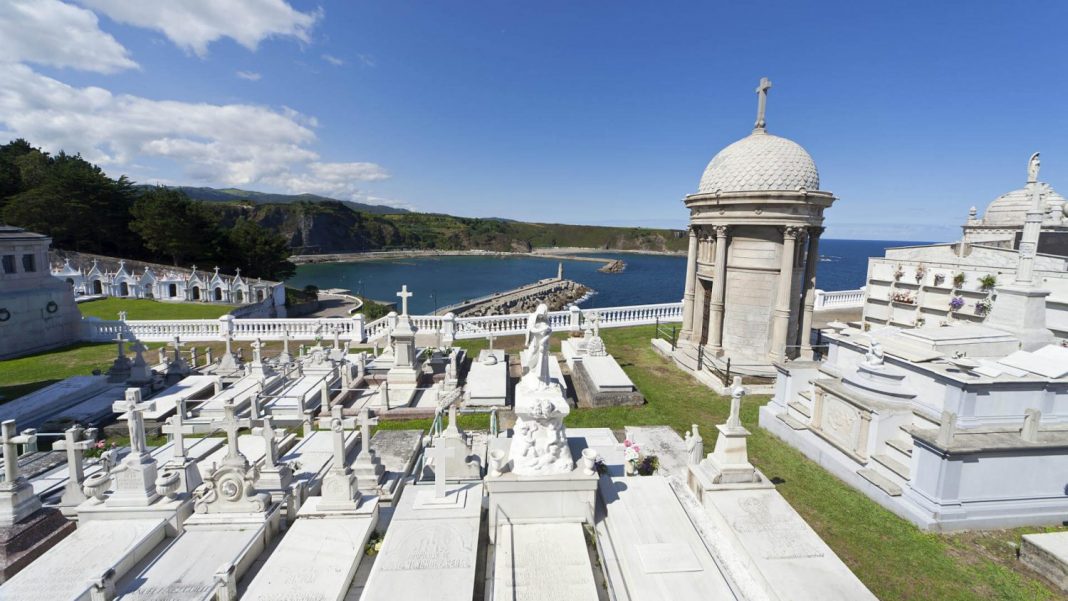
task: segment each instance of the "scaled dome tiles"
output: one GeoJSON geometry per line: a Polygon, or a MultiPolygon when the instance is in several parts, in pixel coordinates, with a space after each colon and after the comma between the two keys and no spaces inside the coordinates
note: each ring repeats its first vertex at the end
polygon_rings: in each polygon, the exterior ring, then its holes
{"type": "MultiPolygon", "coordinates": [[[[1022,226],[1025,222],[1027,212],[1032,202],[1031,190],[1025,187],[1002,195],[993,201],[987,208],[983,217],[983,224],[990,225],[1022,226]]],[[[1066,199],[1054,190],[1048,183],[1038,182],[1044,213],[1048,212],[1051,204],[1058,209],[1065,205],[1066,199]]]]}
{"type": "Polygon", "coordinates": [[[796,191],[802,188],[808,191],[819,191],[819,178],[816,166],[810,155],[798,144],[788,139],[761,132],[754,133],[729,145],[718,153],[707,166],[700,181],[698,193],[703,194],[751,191],[796,191]]]}

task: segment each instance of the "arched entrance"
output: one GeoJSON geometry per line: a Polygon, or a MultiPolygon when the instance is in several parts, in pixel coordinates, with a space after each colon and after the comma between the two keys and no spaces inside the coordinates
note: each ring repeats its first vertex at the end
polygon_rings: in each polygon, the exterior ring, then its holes
{"type": "Polygon", "coordinates": [[[221,287],[216,287],[214,290],[214,300],[217,301],[221,301],[223,298],[223,292],[221,287]]]}
{"type": "Polygon", "coordinates": [[[195,300],[200,300],[201,295],[199,286],[194,286],[192,290],[192,299],[195,300]]]}
{"type": "Polygon", "coordinates": [[[129,286],[125,281],[120,284],[120,296],[125,297],[130,296],[129,286]]]}
{"type": "Polygon", "coordinates": [[[264,293],[262,290],[258,290],[257,293],[257,301],[263,301],[264,299],[264,293]]]}
{"type": "Polygon", "coordinates": [[[243,293],[240,289],[236,289],[234,293],[234,298],[236,303],[243,303],[244,299],[243,298],[243,293]]]}
{"type": "Polygon", "coordinates": [[[173,298],[177,296],[177,288],[176,284],[171,283],[173,284],[169,284],[168,289],[169,297],[173,298]]]}
{"type": "Polygon", "coordinates": [[[93,294],[97,295],[101,295],[103,293],[102,289],[102,285],[100,280],[93,280],[93,294]]]}

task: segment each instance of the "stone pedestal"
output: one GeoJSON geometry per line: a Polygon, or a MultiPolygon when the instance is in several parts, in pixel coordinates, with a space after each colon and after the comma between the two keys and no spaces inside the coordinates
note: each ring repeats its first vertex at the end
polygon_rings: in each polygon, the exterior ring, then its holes
{"type": "Polygon", "coordinates": [[[720,434],[717,438],[714,451],[699,465],[707,470],[714,484],[739,484],[757,482],[758,478],[756,470],[748,460],[746,439],[751,434],[748,430],[740,426],[717,425],[720,434]]]}
{"type": "Polygon", "coordinates": [[[993,304],[990,314],[985,322],[987,326],[1013,334],[1020,339],[1022,350],[1033,351],[1054,342],[1056,338],[1046,326],[1046,297],[1050,296],[1050,291],[1024,286],[1013,286],[997,287],[997,297],[993,304]]]}
{"type": "Polygon", "coordinates": [[[151,505],[159,498],[155,485],[157,474],[156,461],[147,453],[132,453],[127,456],[116,470],[112,471],[114,491],[105,502],[106,506],[110,508],[131,507],[142,507],[151,505]]]}
{"type": "Polygon", "coordinates": [[[10,483],[6,481],[0,483],[0,527],[8,527],[13,526],[38,510],[41,506],[40,501],[29,482],[19,476],[10,483]]]}
{"type": "Polygon", "coordinates": [[[570,473],[575,466],[566,438],[562,419],[569,413],[570,408],[560,386],[552,382],[540,387],[521,382],[516,388],[515,414],[516,419],[508,457],[511,472],[517,475],[541,476],[570,473]]]}
{"type": "Polygon", "coordinates": [[[538,523],[593,523],[593,511],[599,478],[597,474],[588,475],[577,469],[566,473],[541,476],[524,476],[513,473],[506,473],[496,477],[488,477],[483,481],[488,493],[489,511],[489,535],[494,538],[499,523],[521,524],[538,523]]]}

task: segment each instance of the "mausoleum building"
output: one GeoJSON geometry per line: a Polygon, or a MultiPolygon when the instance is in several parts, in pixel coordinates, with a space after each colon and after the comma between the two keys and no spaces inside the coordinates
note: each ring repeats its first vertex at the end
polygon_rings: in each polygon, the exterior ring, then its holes
{"type": "Polygon", "coordinates": [[[771,364],[801,355],[811,355],[810,339],[819,241],[825,211],[836,200],[832,193],[821,190],[817,165],[803,147],[788,139],[768,133],[764,116],[769,82],[764,78],[757,90],[759,99],[758,118],[751,134],[723,149],[710,161],[701,178],[697,192],[684,198],[691,215],[684,299],[684,317],[675,357],[678,363],[689,370],[722,369],[730,359],[733,372],[769,376],[775,375],[771,364]]]}

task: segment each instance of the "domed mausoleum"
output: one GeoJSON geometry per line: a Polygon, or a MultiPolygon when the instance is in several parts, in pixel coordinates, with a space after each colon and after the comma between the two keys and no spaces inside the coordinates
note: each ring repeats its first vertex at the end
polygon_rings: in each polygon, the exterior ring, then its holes
{"type": "Polygon", "coordinates": [[[830,192],[821,191],[816,164],[806,150],[794,141],[767,133],[765,121],[766,97],[771,85],[765,77],[758,88],[758,117],[752,133],[721,150],[710,162],[701,177],[697,191],[683,200],[691,213],[689,249],[685,284],[683,324],[675,357],[679,364],[694,371],[725,371],[728,358],[732,373],[774,376],[774,363],[797,357],[811,358],[810,331],[814,297],[819,235],[822,231],[823,213],[836,199],[830,192]]]}
{"type": "MultiPolygon", "coordinates": [[[[988,205],[980,219],[974,206],[963,228],[963,239],[965,243],[1003,248],[1018,249],[1027,213],[1032,203],[1032,187],[1027,186],[1001,195],[988,205]]],[[[1060,194],[1048,183],[1039,182],[1035,184],[1038,188],[1043,214],[1038,252],[1046,254],[1068,255],[1068,200],[1060,194]]]]}

